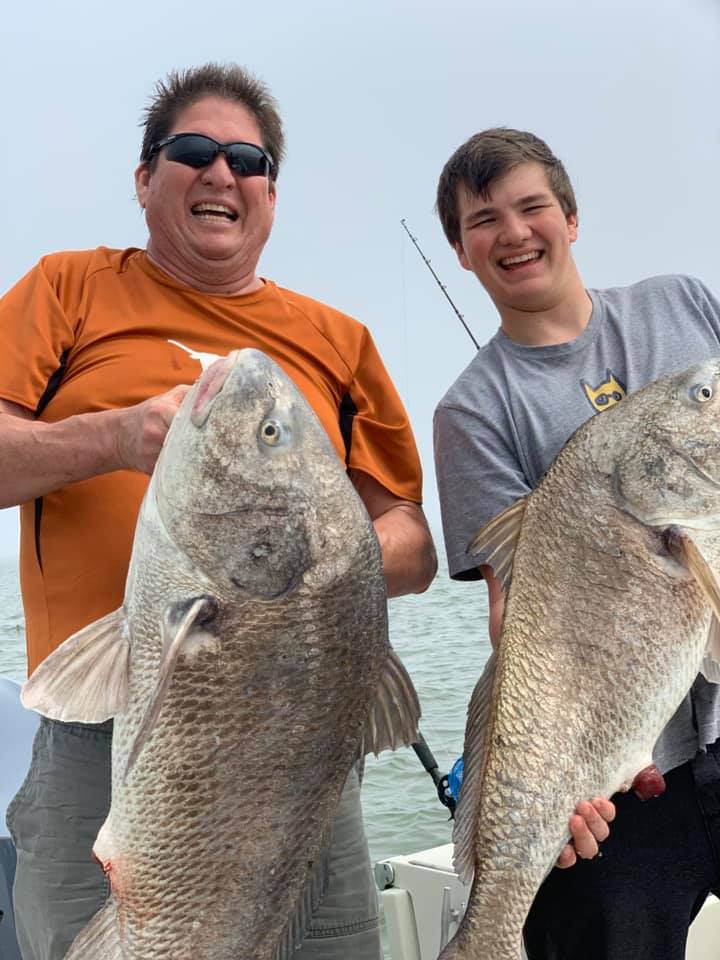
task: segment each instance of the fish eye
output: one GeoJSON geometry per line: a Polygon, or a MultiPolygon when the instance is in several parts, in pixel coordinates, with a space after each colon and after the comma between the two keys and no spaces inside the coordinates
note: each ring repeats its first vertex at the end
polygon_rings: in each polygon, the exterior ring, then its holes
{"type": "Polygon", "coordinates": [[[704,403],[712,399],[713,395],[713,390],[711,386],[706,384],[700,384],[694,386],[692,389],[692,395],[695,400],[700,403],[704,403]]]}
{"type": "Polygon", "coordinates": [[[273,446],[278,444],[282,438],[283,434],[283,429],[281,425],[277,420],[271,419],[266,419],[261,425],[259,431],[259,436],[262,441],[269,446],[273,446]]]}

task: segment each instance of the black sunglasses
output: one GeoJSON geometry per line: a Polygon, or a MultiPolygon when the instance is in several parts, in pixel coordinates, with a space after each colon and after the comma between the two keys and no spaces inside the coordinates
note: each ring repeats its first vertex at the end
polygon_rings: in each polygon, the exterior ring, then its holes
{"type": "Polygon", "coordinates": [[[264,176],[272,176],[274,171],[273,163],[269,154],[259,146],[251,143],[239,142],[222,144],[205,135],[192,133],[179,133],[167,137],[153,144],[148,153],[147,162],[151,161],[162,149],[166,148],[165,156],[167,160],[184,164],[197,169],[210,165],[219,153],[223,153],[229,166],[234,173],[241,177],[264,176]]]}

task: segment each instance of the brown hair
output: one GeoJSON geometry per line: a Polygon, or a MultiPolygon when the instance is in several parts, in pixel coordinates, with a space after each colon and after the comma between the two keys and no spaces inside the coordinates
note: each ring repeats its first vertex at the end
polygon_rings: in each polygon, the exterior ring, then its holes
{"type": "Polygon", "coordinates": [[[445,234],[450,244],[454,246],[461,242],[458,208],[458,192],[463,186],[472,194],[488,199],[491,183],[519,164],[527,162],[541,163],[545,169],[549,185],[565,215],[577,215],[577,205],[573,189],[563,164],[552,152],[545,142],[531,133],[507,128],[493,128],[474,135],[455,151],[443,168],[438,184],[436,208],[445,234]]]}
{"type": "MultiPolygon", "coordinates": [[[[260,129],[264,148],[269,152],[273,162],[271,177],[276,180],[279,166],[284,156],[284,134],[277,104],[266,85],[248,71],[236,64],[209,63],[202,66],[169,73],[166,79],[157,82],[154,94],[144,112],[142,124],[144,131],[140,160],[147,164],[152,145],[168,135],[182,111],[204,97],[213,96],[239,103],[253,114],[260,129]]],[[[151,170],[156,161],[154,157],[149,161],[151,170]]]]}

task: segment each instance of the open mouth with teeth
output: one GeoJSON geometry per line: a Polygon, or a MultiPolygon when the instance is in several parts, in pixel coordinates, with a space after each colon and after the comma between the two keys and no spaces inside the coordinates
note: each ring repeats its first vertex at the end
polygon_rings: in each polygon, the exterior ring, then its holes
{"type": "Polygon", "coordinates": [[[191,208],[191,212],[194,217],[210,221],[219,222],[233,222],[237,220],[237,213],[225,205],[208,203],[201,203],[195,205],[191,208]]]}
{"type": "Polygon", "coordinates": [[[499,260],[499,266],[506,271],[516,271],[527,267],[539,261],[544,255],[544,251],[540,250],[535,250],[520,255],[505,257],[499,260]]]}

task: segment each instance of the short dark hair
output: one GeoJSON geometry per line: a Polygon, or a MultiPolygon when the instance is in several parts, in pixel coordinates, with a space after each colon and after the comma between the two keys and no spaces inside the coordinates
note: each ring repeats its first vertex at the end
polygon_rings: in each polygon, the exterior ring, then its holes
{"type": "Polygon", "coordinates": [[[239,103],[253,115],[261,131],[262,145],[269,153],[273,162],[271,177],[276,180],[279,166],[284,156],[285,140],[277,103],[265,84],[248,71],[236,64],[208,63],[202,66],[170,72],[164,80],[158,81],[148,106],[144,111],[142,123],[144,130],[140,159],[142,163],[149,163],[152,170],[156,158],[149,160],[151,145],[168,136],[181,112],[204,97],[213,96],[239,103]]]}
{"type": "Polygon", "coordinates": [[[577,215],[577,204],[573,188],[563,164],[552,152],[546,143],[531,133],[502,127],[489,129],[474,135],[455,151],[443,168],[438,184],[436,208],[445,234],[450,244],[454,246],[461,241],[458,207],[458,193],[462,186],[472,194],[488,199],[490,187],[493,181],[502,176],[521,163],[534,162],[542,164],[545,169],[549,185],[566,216],[577,215]]]}

